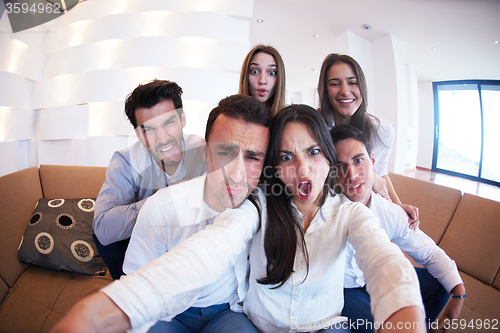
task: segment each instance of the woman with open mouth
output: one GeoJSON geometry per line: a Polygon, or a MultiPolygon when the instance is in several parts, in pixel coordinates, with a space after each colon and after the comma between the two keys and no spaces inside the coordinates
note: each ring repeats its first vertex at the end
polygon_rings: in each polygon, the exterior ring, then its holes
{"type": "Polygon", "coordinates": [[[272,117],[285,106],[285,88],[286,84],[284,63],[282,58],[278,51],[273,46],[260,45],[256,45],[246,56],[243,63],[240,75],[239,94],[256,97],[259,101],[265,104],[269,111],[272,117]]]}
{"type": "Polygon", "coordinates": [[[411,228],[417,228],[419,215],[418,208],[407,204],[402,204],[393,186],[388,174],[388,162],[394,137],[394,130],[391,124],[386,120],[367,113],[367,89],[365,76],[359,64],[351,56],[333,53],[327,56],[323,62],[320,72],[318,91],[320,102],[320,112],[330,129],[336,125],[343,124],[349,124],[361,130],[371,144],[373,152],[377,161],[374,171],[375,176],[373,190],[402,207],[410,217],[411,228]]]}
{"type": "MultiPolygon", "coordinates": [[[[424,330],[422,304],[409,295],[419,291],[412,268],[379,228],[377,220],[366,207],[350,201],[342,194],[336,195],[334,190],[335,164],[336,153],[327,127],[320,114],[314,109],[305,105],[291,105],[280,111],[274,118],[266,161],[266,169],[262,188],[266,199],[261,198],[260,230],[253,236],[250,252],[250,266],[249,289],[242,309],[262,332],[286,332],[290,330],[300,332],[350,332],[345,318],[340,315],[343,305],[344,260],[346,241],[353,241],[361,252],[357,258],[364,272],[370,275],[370,291],[377,300],[373,309],[377,321],[381,322],[402,315],[422,323],[420,328],[424,330]]],[[[253,224],[259,215],[242,213],[237,209],[227,211],[222,215],[237,214],[232,218],[243,224],[253,224]]]]}

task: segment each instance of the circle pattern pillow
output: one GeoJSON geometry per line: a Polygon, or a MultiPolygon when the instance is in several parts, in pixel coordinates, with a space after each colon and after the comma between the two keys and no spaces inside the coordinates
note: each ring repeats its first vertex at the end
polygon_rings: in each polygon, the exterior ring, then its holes
{"type": "Polygon", "coordinates": [[[106,267],[99,255],[92,237],[92,222],[94,214],[95,199],[47,199],[43,198],[38,201],[27,227],[19,248],[18,255],[19,261],[57,270],[64,270],[86,275],[100,275],[106,273],[106,267]]]}

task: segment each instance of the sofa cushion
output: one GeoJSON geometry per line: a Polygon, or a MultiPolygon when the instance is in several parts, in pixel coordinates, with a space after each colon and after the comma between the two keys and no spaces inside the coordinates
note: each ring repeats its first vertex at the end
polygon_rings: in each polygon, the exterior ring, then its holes
{"type": "Polygon", "coordinates": [[[494,281],[493,285],[496,289],[500,290],[500,269],[494,281]]]}
{"type": "Polygon", "coordinates": [[[0,279],[0,305],[3,301],[5,297],[8,293],[9,288],[8,287],[3,280],[0,279]]]}
{"type": "Polygon", "coordinates": [[[450,188],[401,175],[390,173],[390,178],[399,197],[402,203],[406,204],[410,204],[419,208],[420,212],[420,229],[428,235],[438,244],[443,236],[454,214],[462,195],[460,190],[450,188]]]}
{"type": "Polygon", "coordinates": [[[13,286],[18,278],[27,266],[18,262],[17,251],[23,235],[34,208],[37,202],[42,196],[42,191],[40,185],[39,175],[37,167],[26,169],[0,177],[0,187],[2,190],[0,193],[0,230],[2,230],[2,246],[0,246],[0,277],[9,287],[13,286]]]}
{"type": "Polygon", "coordinates": [[[105,274],[106,267],[99,255],[92,237],[92,224],[95,203],[95,199],[48,199],[42,198],[38,202],[26,229],[18,255],[20,261],[33,264],[38,266],[60,270],[65,270],[87,275],[105,274]]]}
{"type": "Polygon", "coordinates": [[[106,167],[63,166],[53,165],[40,165],[40,179],[43,190],[43,197],[51,199],[64,198],[96,198],[104,182],[106,175],[106,167]]]}
{"type": "Polygon", "coordinates": [[[500,202],[494,201],[465,193],[460,202],[451,223],[439,245],[451,258],[455,260],[459,269],[468,274],[489,285],[492,284],[498,272],[500,265],[500,202]]]}
{"type": "Polygon", "coordinates": [[[462,320],[461,324],[470,324],[472,319],[474,322],[474,330],[471,326],[460,329],[460,325],[457,330],[450,329],[448,332],[489,332],[490,330],[475,325],[480,323],[484,325],[487,319],[491,325],[493,320],[496,319],[497,324],[497,328],[499,327],[500,311],[498,304],[500,304],[500,291],[497,290],[485,284],[465,273],[461,272],[460,273],[466,288],[467,294],[460,314],[458,323],[462,320]]]}
{"type": "Polygon", "coordinates": [[[22,275],[12,289],[4,302],[0,307],[0,332],[14,333],[19,332],[46,332],[65,314],[69,311],[74,304],[82,298],[101,289],[112,281],[109,275],[105,276],[85,276],[73,273],[56,271],[31,265],[22,275]]]}

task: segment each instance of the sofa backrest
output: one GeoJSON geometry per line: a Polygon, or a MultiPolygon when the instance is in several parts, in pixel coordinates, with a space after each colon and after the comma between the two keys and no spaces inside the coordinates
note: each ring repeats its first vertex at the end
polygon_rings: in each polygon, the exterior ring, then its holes
{"type": "Polygon", "coordinates": [[[424,181],[401,175],[390,173],[389,176],[402,203],[406,204],[410,204],[419,208],[420,212],[420,229],[428,235],[438,244],[441,240],[450,222],[461,199],[462,195],[461,191],[447,187],[424,181]]]}
{"type": "Polygon", "coordinates": [[[2,235],[0,250],[0,276],[3,283],[0,289],[4,293],[6,285],[11,288],[28,265],[22,264],[18,261],[17,252],[20,243],[37,202],[42,196],[42,192],[39,177],[39,171],[37,167],[32,167],[0,177],[0,228],[2,235]]]}
{"type": "Polygon", "coordinates": [[[49,165],[41,165],[39,170],[36,166],[0,177],[0,230],[2,230],[2,239],[0,245],[0,304],[11,288],[28,265],[19,262],[17,254],[20,243],[38,200],[43,197],[51,199],[63,198],[67,199],[74,198],[96,198],[105,179],[106,167],[59,166],[49,165]]]}
{"type": "Polygon", "coordinates": [[[106,167],[63,166],[55,165],[40,165],[40,177],[44,198],[53,199],[57,199],[62,198],[66,199],[79,198],[96,198],[104,182],[106,175],[106,167]]]}
{"type": "Polygon", "coordinates": [[[496,287],[499,286],[498,276],[500,265],[500,202],[479,197],[471,194],[465,193],[460,202],[448,229],[439,245],[449,256],[455,260],[459,269],[484,283],[491,286],[497,278],[496,287]]]}

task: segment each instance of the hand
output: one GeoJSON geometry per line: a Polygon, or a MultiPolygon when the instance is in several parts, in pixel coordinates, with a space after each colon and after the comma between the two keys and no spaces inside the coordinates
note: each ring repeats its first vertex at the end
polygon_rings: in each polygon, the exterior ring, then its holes
{"type": "Polygon", "coordinates": [[[416,207],[411,205],[405,204],[401,204],[401,206],[406,213],[408,214],[409,218],[409,228],[414,230],[417,229],[420,223],[419,218],[419,209],[416,207]]]}
{"type": "Polygon", "coordinates": [[[86,333],[109,332],[123,332],[131,329],[130,319],[121,310],[107,295],[102,292],[97,292],[83,299],[77,303],[73,307],[62,320],[51,329],[50,333],[86,333]]]}
{"type": "MultiPolygon", "coordinates": [[[[438,328],[439,332],[443,333],[448,330],[444,327],[445,323],[444,319],[448,318],[451,321],[458,318],[461,312],[461,310],[465,300],[465,298],[451,298],[446,307],[443,314],[439,320],[439,324],[438,328]]],[[[463,284],[459,284],[451,290],[451,294],[464,295],[466,292],[465,288],[463,284]]]]}
{"type": "Polygon", "coordinates": [[[374,179],[373,188],[372,188],[374,192],[379,194],[384,198],[390,201],[392,201],[389,195],[389,193],[387,185],[386,180],[374,173],[374,179]]]}

